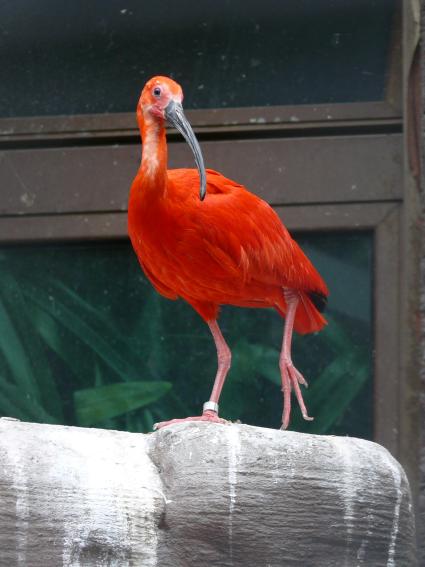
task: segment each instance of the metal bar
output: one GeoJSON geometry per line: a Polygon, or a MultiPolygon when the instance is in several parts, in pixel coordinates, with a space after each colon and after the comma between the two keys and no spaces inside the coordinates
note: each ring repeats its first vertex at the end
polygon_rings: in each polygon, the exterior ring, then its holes
{"type": "Polygon", "coordinates": [[[33,244],[74,241],[97,241],[127,238],[127,212],[118,213],[49,215],[37,216],[25,216],[0,218],[0,245],[19,244],[33,244]]]}
{"type": "Polygon", "coordinates": [[[400,416],[399,393],[400,365],[399,345],[400,327],[399,304],[400,274],[399,241],[399,216],[400,206],[390,212],[383,221],[376,225],[374,258],[375,268],[374,302],[375,342],[374,348],[375,404],[375,440],[383,445],[395,456],[399,456],[399,432],[400,416]]]}
{"type": "Polygon", "coordinates": [[[395,202],[389,202],[387,203],[338,204],[332,204],[311,206],[307,205],[303,206],[284,207],[278,206],[276,210],[287,228],[291,231],[303,232],[312,231],[322,231],[375,230],[387,215],[399,208],[399,203],[395,202]]]}
{"type": "MultiPolygon", "coordinates": [[[[365,103],[352,103],[325,105],[308,105],[192,110],[187,111],[188,118],[194,127],[200,132],[204,130],[225,132],[227,130],[233,131],[239,127],[254,128],[261,130],[271,126],[275,128],[284,126],[292,128],[315,124],[328,125],[340,122],[365,122],[369,121],[373,124],[389,121],[391,123],[400,121],[400,112],[385,100],[365,103]]],[[[75,136],[84,137],[109,134],[138,135],[135,113],[115,113],[110,114],[34,117],[4,118],[0,120],[0,140],[26,139],[35,137],[41,139],[57,136],[75,136]]]]}
{"type": "MultiPolygon", "coordinates": [[[[0,244],[43,242],[78,240],[100,240],[120,238],[127,238],[127,215],[125,211],[113,213],[55,214],[35,216],[24,216],[0,217],[0,244]]],[[[400,206],[396,203],[362,203],[364,204],[316,205],[311,205],[284,207],[280,206],[275,208],[289,230],[295,232],[345,230],[374,230],[389,214],[400,206]]]]}
{"type": "MultiPolygon", "coordinates": [[[[402,199],[401,148],[401,135],[393,135],[307,138],[227,141],[201,143],[207,165],[240,182],[274,205],[343,202],[390,201],[402,199]]],[[[0,184],[2,191],[0,210],[1,215],[95,212],[115,212],[126,208],[129,187],[139,166],[141,149],[139,145],[115,145],[106,146],[0,151],[0,184]]],[[[193,157],[185,143],[169,143],[169,164],[171,168],[193,166],[193,157]]]]}
{"type": "MultiPolygon", "coordinates": [[[[423,237],[420,230],[423,225],[423,205],[418,172],[413,169],[415,157],[419,155],[419,137],[412,136],[412,127],[419,133],[422,129],[420,109],[415,109],[410,95],[414,80],[418,54],[418,46],[421,39],[420,32],[420,21],[421,3],[417,0],[403,0],[403,71],[402,75],[404,128],[403,161],[403,188],[404,200],[400,216],[400,266],[401,274],[399,303],[400,307],[400,325],[399,338],[400,360],[399,391],[401,414],[399,429],[400,441],[400,461],[405,468],[411,484],[414,503],[418,501],[420,485],[419,474],[420,449],[421,445],[420,430],[420,360],[422,355],[420,351],[421,331],[417,321],[420,308],[420,296],[423,291],[423,282],[421,291],[420,264],[423,254],[423,237]]],[[[418,73],[415,78],[419,80],[418,73]]]]}

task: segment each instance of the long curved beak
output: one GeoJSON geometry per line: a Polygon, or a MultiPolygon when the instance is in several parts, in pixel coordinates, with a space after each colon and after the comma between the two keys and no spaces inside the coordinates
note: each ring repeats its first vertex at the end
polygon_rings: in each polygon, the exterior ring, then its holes
{"type": "Polygon", "coordinates": [[[206,173],[201,149],[190,124],[185,115],[181,104],[173,100],[172,99],[164,110],[165,117],[183,136],[193,152],[195,161],[198,169],[200,180],[200,198],[201,202],[205,198],[206,192],[206,173]]]}

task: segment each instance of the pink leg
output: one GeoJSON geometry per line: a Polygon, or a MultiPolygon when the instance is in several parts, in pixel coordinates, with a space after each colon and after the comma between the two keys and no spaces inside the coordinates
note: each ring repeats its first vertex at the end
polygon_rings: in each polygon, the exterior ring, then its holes
{"type": "Polygon", "coordinates": [[[175,423],[179,423],[187,421],[208,421],[220,423],[227,423],[225,420],[218,417],[218,402],[225,380],[231,364],[231,352],[221,332],[216,320],[207,322],[213,336],[217,350],[218,366],[217,372],[209,402],[205,403],[202,415],[198,416],[171,420],[155,424],[153,429],[158,429],[175,423]]]}
{"type": "Polygon", "coordinates": [[[289,290],[285,290],[285,298],[287,305],[287,310],[284,328],[282,347],[279,364],[281,372],[282,382],[282,389],[284,396],[284,406],[282,418],[282,425],[281,429],[286,429],[289,424],[291,408],[291,390],[294,389],[304,420],[311,420],[314,418],[309,417],[303,399],[299,384],[307,386],[307,382],[299,371],[294,367],[291,357],[291,346],[294,322],[299,299],[296,293],[289,290]]]}
{"type": "Polygon", "coordinates": [[[208,322],[209,327],[213,336],[217,350],[218,366],[217,372],[211,395],[209,401],[213,403],[218,404],[219,399],[226,377],[231,365],[231,352],[221,332],[216,320],[208,322]]]}

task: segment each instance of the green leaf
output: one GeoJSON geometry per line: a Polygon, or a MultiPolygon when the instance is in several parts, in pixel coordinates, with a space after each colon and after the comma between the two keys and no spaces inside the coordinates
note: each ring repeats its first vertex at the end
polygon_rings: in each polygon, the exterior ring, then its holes
{"type": "Polygon", "coordinates": [[[344,329],[336,320],[331,314],[325,313],[328,324],[320,334],[320,337],[326,341],[330,345],[338,352],[342,352],[347,353],[353,350],[354,345],[352,341],[344,329]]]}
{"type": "Polygon", "coordinates": [[[136,329],[134,334],[143,338],[143,341],[147,348],[146,349],[147,356],[145,360],[146,368],[150,376],[161,378],[167,376],[169,367],[168,352],[162,340],[166,334],[163,323],[162,306],[162,300],[158,293],[153,291],[145,303],[136,329]]]}
{"type": "MultiPolygon", "coordinates": [[[[53,278],[49,278],[47,284],[51,289],[56,299],[69,308],[79,313],[80,319],[86,321],[90,321],[90,325],[93,330],[107,339],[108,344],[114,345],[116,352],[124,352],[128,363],[134,367],[139,368],[142,362],[139,353],[134,351],[127,335],[123,336],[118,330],[117,326],[113,324],[112,319],[106,315],[103,311],[95,307],[89,302],[85,300],[71,288],[67,286],[62,282],[53,278]]],[[[155,325],[155,321],[158,313],[154,313],[152,317],[146,321],[146,326],[141,327],[141,334],[146,333],[146,329],[155,325]]],[[[153,296],[156,301],[160,296],[155,292],[153,296]]],[[[158,335],[154,335],[153,339],[157,341],[158,335]]],[[[147,302],[150,303],[151,299],[147,302]]]]}
{"type": "Polygon", "coordinates": [[[235,366],[239,369],[240,376],[239,381],[246,381],[247,376],[252,376],[257,373],[268,379],[273,383],[279,386],[281,382],[279,367],[279,353],[275,348],[253,343],[249,343],[244,340],[240,340],[233,349],[233,371],[232,376],[235,377],[235,366]]]}
{"type": "MultiPolygon", "coordinates": [[[[125,381],[137,378],[139,371],[137,367],[128,362],[128,350],[125,351],[125,357],[119,351],[111,347],[111,343],[104,339],[104,335],[97,331],[80,315],[81,311],[81,306],[78,311],[69,307],[62,301],[57,298],[52,299],[46,291],[40,288],[34,288],[30,284],[26,284],[24,288],[24,294],[36,304],[54,318],[100,356],[106,364],[110,367],[125,381]]],[[[78,364],[77,360],[74,364],[78,364]]]]}
{"type": "Polygon", "coordinates": [[[143,421],[144,429],[142,429],[146,432],[153,431],[154,421],[155,423],[152,413],[149,409],[145,409],[143,413],[143,421]]]}
{"type": "Polygon", "coordinates": [[[326,433],[335,422],[344,414],[348,407],[357,395],[368,378],[369,374],[367,365],[362,365],[350,376],[341,377],[341,384],[331,394],[323,404],[319,412],[315,417],[315,424],[314,429],[315,433],[326,433]]]}
{"type": "Polygon", "coordinates": [[[0,416],[7,417],[11,417],[16,418],[23,421],[32,421],[32,419],[24,412],[12,401],[6,398],[4,394],[1,394],[0,399],[0,416]]]}
{"type": "Polygon", "coordinates": [[[151,382],[141,382],[135,382],[117,383],[100,387],[80,390],[74,392],[74,399],[77,421],[81,426],[89,426],[145,406],[157,400],[166,394],[172,387],[171,383],[159,381],[151,382]]]}
{"type": "Polygon", "coordinates": [[[49,423],[59,423],[56,419],[44,410],[44,408],[27,394],[21,392],[18,387],[6,381],[4,377],[0,376],[0,414],[18,418],[22,420],[49,423]]]}
{"type": "Polygon", "coordinates": [[[316,413],[320,409],[322,405],[332,394],[335,390],[341,387],[345,387],[346,380],[352,375],[352,370],[357,368],[360,363],[359,357],[352,353],[344,353],[333,360],[322,372],[317,378],[312,381],[308,389],[309,407],[312,413],[316,413]]]}
{"type": "Polygon", "coordinates": [[[36,382],[33,375],[32,368],[23,343],[11,319],[4,303],[0,299],[0,336],[2,339],[0,342],[0,349],[2,350],[14,380],[21,389],[22,393],[26,392],[30,394],[35,400],[39,400],[39,394],[36,382]]]}
{"type": "Polygon", "coordinates": [[[258,371],[260,374],[274,384],[280,387],[281,385],[281,379],[279,365],[279,361],[280,353],[275,349],[271,347],[266,347],[258,345],[260,350],[259,349],[258,371]]]}
{"type": "MultiPolygon", "coordinates": [[[[56,319],[45,310],[33,302],[28,302],[28,312],[32,322],[38,334],[48,347],[50,349],[58,355],[73,374],[76,387],[82,387],[92,384],[87,384],[87,377],[93,375],[97,376],[96,372],[98,366],[96,352],[91,356],[82,356],[81,349],[81,342],[62,325],[60,320],[56,319]]],[[[45,366],[49,370],[49,363],[45,366]]],[[[98,385],[95,381],[93,385],[98,385]]]]}
{"type": "MultiPolygon", "coordinates": [[[[341,418],[364,384],[369,375],[368,366],[361,362],[362,358],[352,353],[341,355],[329,364],[308,390],[304,390],[304,397],[309,413],[314,419],[309,428],[309,433],[327,433],[336,421],[341,418]]],[[[291,430],[304,429],[304,422],[298,410],[291,421],[291,430]]]]}
{"type": "Polygon", "coordinates": [[[9,362],[11,377],[20,390],[20,395],[29,396],[46,409],[46,415],[53,415],[60,422],[63,418],[61,401],[46,353],[44,343],[39,336],[32,312],[24,298],[21,287],[16,279],[11,273],[3,271],[0,283],[0,290],[4,300],[3,307],[0,303],[0,327],[4,333],[0,333],[4,339],[0,345],[4,352],[4,356],[9,362]]]}

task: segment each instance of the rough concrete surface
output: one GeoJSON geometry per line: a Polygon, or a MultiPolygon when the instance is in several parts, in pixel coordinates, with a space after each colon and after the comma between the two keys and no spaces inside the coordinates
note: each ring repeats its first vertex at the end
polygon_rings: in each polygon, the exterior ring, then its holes
{"type": "Polygon", "coordinates": [[[376,444],[358,439],[300,434],[239,425],[196,423],[179,424],[148,435],[102,430],[22,423],[3,419],[0,425],[0,565],[51,566],[91,566],[192,567],[206,565],[211,567],[348,566],[415,566],[414,525],[409,487],[403,470],[384,448],[376,444]]]}
{"type": "Polygon", "coordinates": [[[419,315],[421,335],[422,340],[420,346],[421,353],[420,362],[420,376],[421,380],[420,399],[420,444],[419,467],[419,496],[417,516],[418,522],[418,536],[419,554],[421,565],[425,565],[425,0],[421,0],[420,21],[420,92],[421,103],[420,108],[421,115],[420,120],[420,169],[421,217],[420,228],[422,241],[421,252],[420,291],[420,311],[419,315]]]}

